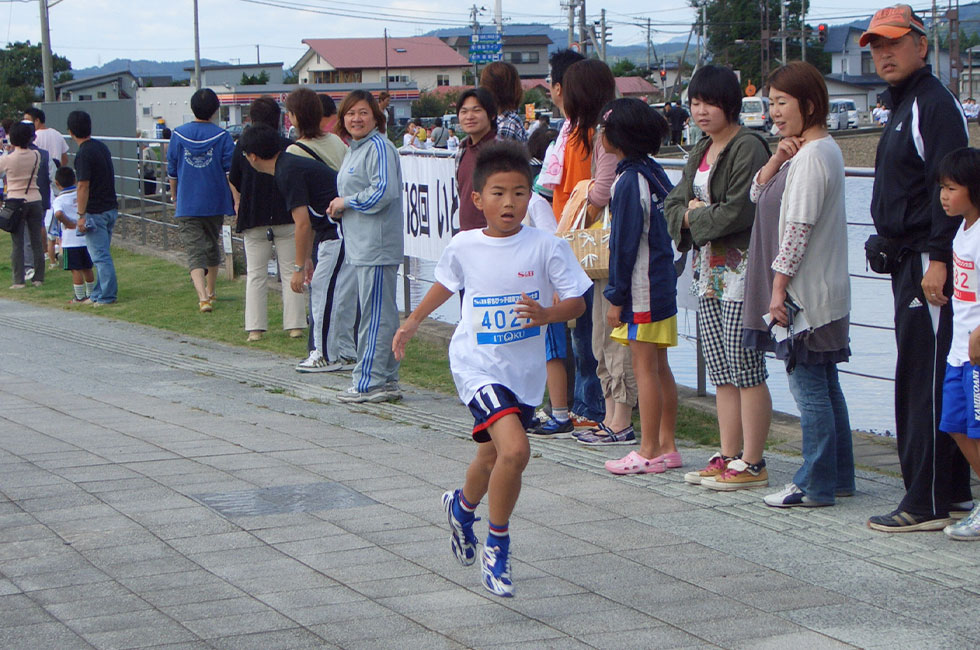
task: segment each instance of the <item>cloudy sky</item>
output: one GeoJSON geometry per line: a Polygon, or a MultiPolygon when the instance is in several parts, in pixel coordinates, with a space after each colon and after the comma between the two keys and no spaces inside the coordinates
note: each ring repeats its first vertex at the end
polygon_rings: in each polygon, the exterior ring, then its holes
{"type": "MultiPolygon", "coordinates": [[[[394,36],[412,36],[440,27],[463,27],[470,23],[469,7],[473,1],[428,2],[411,0],[366,0],[362,2],[322,0],[199,0],[202,57],[233,62],[255,62],[258,43],[262,61],[282,61],[291,66],[303,53],[302,38],[381,36],[385,28],[394,36]],[[282,6],[304,7],[309,10],[286,9],[282,6]]],[[[48,0],[49,4],[59,2],[50,9],[52,47],[56,53],[67,56],[77,70],[119,58],[171,60],[193,59],[193,0],[48,0]]],[[[644,44],[646,30],[636,26],[651,18],[656,43],[687,34],[694,14],[685,0],[587,0],[587,15],[596,19],[605,7],[614,45],[644,44]]],[[[39,0],[0,0],[0,37],[7,42],[28,40],[39,42],[39,0]]],[[[567,14],[561,9],[559,0],[502,0],[504,19],[514,23],[539,22],[559,26],[567,25],[567,14]]],[[[810,24],[845,22],[871,13],[882,4],[860,0],[811,0],[810,24]]],[[[488,9],[479,19],[486,24],[493,20],[493,0],[476,3],[488,9]]]]}

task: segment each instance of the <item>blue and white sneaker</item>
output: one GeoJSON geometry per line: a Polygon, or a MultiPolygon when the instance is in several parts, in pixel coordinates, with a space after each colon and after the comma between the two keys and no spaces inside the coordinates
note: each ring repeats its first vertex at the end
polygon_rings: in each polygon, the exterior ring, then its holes
{"type": "Polygon", "coordinates": [[[458,499],[459,489],[445,492],[442,497],[443,506],[447,514],[448,521],[451,531],[451,546],[453,553],[462,566],[470,566],[474,564],[476,559],[476,552],[478,541],[472,529],[472,524],[480,519],[474,517],[469,523],[460,522],[453,513],[453,503],[458,499]]]}
{"type": "Polygon", "coordinates": [[[511,579],[511,570],[509,558],[509,553],[503,551],[498,547],[485,547],[481,556],[482,580],[484,587],[493,594],[502,597],[514,597],[514,591],[511,579]]]}
{"type": "Polygon", "coordinates": [[[570,419],[563,421],[559,421],[554,416],[550,416],[547,420],[538,426],[527,431],[528,435],[536,438],[559,439],[571,438],[574,427],[570,419]]]}

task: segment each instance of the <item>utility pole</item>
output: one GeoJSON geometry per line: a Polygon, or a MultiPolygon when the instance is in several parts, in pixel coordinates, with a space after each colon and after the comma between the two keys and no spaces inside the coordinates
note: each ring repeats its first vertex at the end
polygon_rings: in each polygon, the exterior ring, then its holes
{"type": "MultiPolygon", "coordinates": [[[[478,21],[478,17],[480,10],[475,3],[471,8],[472,32],[474,36],[478,35],[480,26],[478,21]]],[[[480,85],[479,84],[478,66],[474,60],[473,66],[474,86],[480,85]]],[[[386,49],[386,57],[387,55],[387,47],[386,49]]]]}
{"type": "Polygon", "coordinates": [[[958,15],[959,5],[959,0],[956,0],[956,9],[949,9],[947,12],[947,17],[949,21],[950,73],[950,80],[949,89],[959,100],[960,92],[960,84],[961,62],[959,40],[959,19],[958,15]]]}
{"type": "Polygon", "coordinates": [[[601,60],[606,63],[607,60],[607,53],[608,35],[606,21],[606,10],[604,7],[601,11],[600,27],[601,31],[601,60]]]}
{"type": "Polygon", "coordinates": [[[587,57],[588,43],[588,36],[589,34],[586,23],[586,0],[576,0],[579,7],[579,33],[580,53],[587,57]]]}
{"type": "Polygon", "coordinates": [[[806,51],[807,39],[808,37],[806,24],[807,0],[801,0],[801,11],[802,15],[800,20],[801,40],[801,61],[806,61],[806,51]]]}
{"type": "Polygon", "coordinates": [[[384,32],[384,40],[385,62],[385,90],[388,91],[390,90],[389,64],[388,55],[389,57],[388,38],[387,30],[385,27],[384,32]]]}
{"type": "Polygon", "coordinates": [[[781,64],[786,66],[787,60],[787,0],[780,0],[780,25],[781,47],[781,64]]]}
{"type": "Polygon", "coordinates": [[[198,0],[193,0],[193,6],[194,46],[194,84],[197,89],[201,89],[201,75],[200,52],[199,26],[198,7],[198,0]]]}
{"type": "Polygon", "coordinates": [[[53,79],[53,70],[52,53],[50,43],[50,34],[48,12],[48,0],[39,0],[40,6],[41,46],[44,98],[44,102],[53,102],[55,99],[53,79]]]}
{"type": "Polygon", "coordinates": [[[937,10],[937,4],[936,0],[933,0],[932,5],[932,28],[934,44],[933,45],[933,70],[938,77],[939,75],[939,65],[940,60],[939,53],[939,36],[937,10]]]}
{"type": "Polygon", "coordinates": [[[763,27],[761,31],[760,46],[761,44],[761,61],[760,59],[761,72],[760,87],[763,86],[769,74],[770,54],[770,39],[771,35],[770,28],[770,20],[769,3],[765,0],[762,1],[763,9],[762,15],[763,17],[763,27]]]}
{"type": "Polygon", "coordinates": [[[260,45],[256,44],[256,60],[257,64],[261,64],[260,53],[260,45]]]}
{"type": "Polygon", "coordinates": [[[652,43],[651,38],[651,19],[647,17],[646,31],[647,37],[646,35],[647,55],[646,67],[648,74],[651,69],[651,47],[652,43]]]}
{"type": "Polygon", "coordinates": [[[495,5],[495,14],[496,30],[498,34],[503,34],[503,28],[502,5],[502,0],[496,0],[495,5]]]}
{"type": "Polygon", "coordinates": [[[570,50],[574,42],[575,20],[575,9],[577,5],[575,0],[569,0],[561,5],[568,10],[567,45],[570,50]]]}

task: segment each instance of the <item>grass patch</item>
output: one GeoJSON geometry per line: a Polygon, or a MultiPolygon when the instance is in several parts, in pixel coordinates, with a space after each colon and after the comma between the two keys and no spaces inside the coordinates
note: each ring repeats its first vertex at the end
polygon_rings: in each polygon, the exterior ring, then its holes
{"type": "MultiPolygon", "coordinates": [[[[118,303],[97,308],[86,305],[68,305],[72,294],[71,273],[60,269],[47,270],[43,287],[9,290],[5,281],[0,281],[0,297],[62,310],[83,312],[237,346],[264,350],[299,361],[307,356],[306,338],[292,339],[282,329],[281,295],[270,290],[268,302],[268,330],[262,340],[246,344],[244,326],[245,277],[227,280],[222,273],[216,285],[217,302],[213,313],[199,313],[196,295],[186,268],[165,260],[113,247],[112,251],[119,284],[118,303]]],[[[416,339],[408,344],[400,372],[402,381],[422,388],[455,396],[456,390],[449,367],[448,350],[440,344],[416,339]]],[[[681,404],[678,415],[676,437],[700,444],[716,447],[720,444],[716,417],[681,404]]],[[[0,277],[12,278],[10,237],[0,235],[0,277]]],[[[206,359],[197,352],[190,357],[206,359]]]]}

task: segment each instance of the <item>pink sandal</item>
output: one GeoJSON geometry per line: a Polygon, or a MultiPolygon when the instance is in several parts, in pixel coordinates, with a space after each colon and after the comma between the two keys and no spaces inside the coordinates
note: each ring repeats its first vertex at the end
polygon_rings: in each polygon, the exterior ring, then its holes
{"type": "Polygon", "coordinates": [[[655,462],[662,461],[667,469],[674,469],[682,467],[682,461],[680,452],[676,451],[661,455],[652,459],[651,462],[655,462]]]}
{"type": "Polygon", "coordinates": [[[605,462],[606,469],[612,473],[618,475],[655,473],[657,474],[665,472],[667,468],[665,461],[659,458],[651,459],[644,458],[634,451],[622,458],[617,460],[610,460],[605,462]]]}

